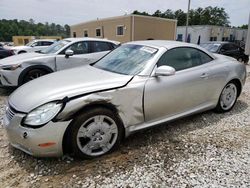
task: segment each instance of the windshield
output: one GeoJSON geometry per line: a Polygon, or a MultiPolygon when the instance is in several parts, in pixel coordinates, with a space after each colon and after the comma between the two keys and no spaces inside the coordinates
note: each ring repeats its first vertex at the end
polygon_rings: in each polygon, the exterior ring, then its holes
{"type": "Polygon", "coordinates": [[[61,49],[71,41],[66,40],[62,40],[57,42],[56,42],[50,46],[40,51],[40,53],[47,54],[51,54],[55,53],[59,50],[61,49]]]}
{"type": "Polygon", "coordinates": [[[30,42],[25,45],[26,46],[30,46],[35,42],[33,41],[30,42]]]}
{"type": "Polygon", "coordinates": [[[220,44],[216,43],[202,43],[204,44],[200,44],[200,46],[213,53],[217,52],[219,47],[220,47],[220,44]]]}
{"type": "Polygon", "coordinates": [[[146,64],[148,60],[154,56],[158,50],[155,48],[140,45],[126,44],[128,45],[123,45],[119,47],[111,52],[106,56],[100,60],[95,64],[93,66],[101,69],[117,73],[129,75],[133,75],[137,74],[142,71],[146,64]]]}

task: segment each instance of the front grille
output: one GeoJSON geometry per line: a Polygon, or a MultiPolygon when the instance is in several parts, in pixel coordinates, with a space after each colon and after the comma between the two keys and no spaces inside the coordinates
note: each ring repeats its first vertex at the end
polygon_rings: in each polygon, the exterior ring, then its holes
{"type": "Polygon", "coordinates": [[[9,104],[6,109],[6,117],[7,117],[9,121],[11,121],[13,117],[14,117],[16,113],[14,109],[13,109],[9,104]]]}

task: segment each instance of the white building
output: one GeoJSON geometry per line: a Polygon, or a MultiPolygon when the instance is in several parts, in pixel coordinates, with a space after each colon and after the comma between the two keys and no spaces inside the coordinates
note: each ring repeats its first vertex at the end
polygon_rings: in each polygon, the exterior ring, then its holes
{"type": "MultiPolygon", "coordinates": [[[[247,29],[243,29],[226,27],[222,26],[202,25],[196,25],[192,26],[188,26],[188,39],[191,43],[195,43],[197,44],[200,37],[200,43],[202,43],[210,41],[242,41],[246,42],[247,33],[247,29]]],[[[185,36],[186,26],[178,26],[177,29],[177,34],[176,39],[179,41],[185,41],[185,36]]]]}

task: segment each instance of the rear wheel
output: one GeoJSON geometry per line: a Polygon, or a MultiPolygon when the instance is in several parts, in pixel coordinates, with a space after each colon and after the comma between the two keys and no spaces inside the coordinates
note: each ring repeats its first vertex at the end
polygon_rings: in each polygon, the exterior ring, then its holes
{"type": "Polygon", "coordinates": [[[92,158],[100,156],[112,151],[119,145],[123,134],[123,130],[122,123],[119,117],[113,112],[105,108],[96,108],[91,110],[84,113],[76,118],[72,126],[71,135],[71,142],[74,155],[81,158],[92,158]]]}
{"type": "Polygon", "coordinates": [[[22,84],[26,83],[37,78],[47,74],[49,73],[45,70],[38,69],[34,69],[29,71],[28,70],[28,74],[27,72],[23,79],[23,83],[22,84]]]}
{"type": "Polygon", "coordinates": [[[231,110],[235,104],[237,100],[238,93],[238,89],[236,84],[233,82],[229,82],[223,89],[221,94],[217,105],[215,110],[220,113],[225,112],[227,112],[231,110]]]}

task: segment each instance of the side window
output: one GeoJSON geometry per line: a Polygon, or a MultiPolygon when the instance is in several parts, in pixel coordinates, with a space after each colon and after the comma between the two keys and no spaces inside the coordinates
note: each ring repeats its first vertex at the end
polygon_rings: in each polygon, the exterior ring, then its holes
{"type": "Polygon", "coordinates": [[[53,44],[53,42],[47,41],[43,41],[41,42],[42,44],[40,45],[45,46],[51,46],[49,45],[53,44]]]}
{"type": "Polygon", "coordinates": [[[213,59],[213,58],[208,55],[205,53],[201,51],[197,50],[200,55],[200,56],[202,63],[203,64],[207,63],[214,60],[213,59]]]}
{"type": "Polygon", "coordinates": [[[92,49],[93,47],[92,52],[97,52],[108,51],[112,49],[112,45],[111,47],[110,43],[106,42],[93,41],[92,44],[92,46],[93,44],[92,49]]]}
{"type": "Polygon", "coordinates": [[[73,54],[84,54],[89,53],[89,43],[87,42],[78,42],[71,45],[71,46],[67,48],[64,52],[64,54],[66,50],[71,50],[75,53],[73,54]]]}
{"type": "Polygon", "coordinates": [[[184,47],[185,48],[178,48],[172,49],[168,51],[164,54],[162,56],[159,60],[157,64],[158,67],[164,65],[170,66],[174,68],[175,68],[176,71],[178,71],[190,68],[201,65],[204,63],[206,63],[212,60],[212,58],[203,52],[197,49],[192,48],[188,48],[184,47]]]}
{"type": "Polygon", "coordinates": [[[238,50],[240,48],[238,46],[234,44],[230,44],[230,50],[238,50]]]}
{"type": "Polygon", "coordinates": [[[228,51],[230,50],[230,44],[224,44],[221,48],[221,50],[228,51]]]}

